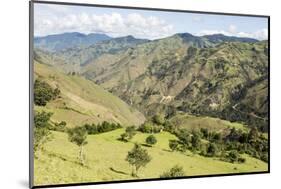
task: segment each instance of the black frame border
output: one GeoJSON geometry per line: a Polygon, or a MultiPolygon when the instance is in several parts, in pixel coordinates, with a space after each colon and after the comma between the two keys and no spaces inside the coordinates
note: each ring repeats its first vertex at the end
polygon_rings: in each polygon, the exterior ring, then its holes
{"type": "Polygon", "coordinates": [[[151,181],[160,181],[175,180],[195,178],[204,178],[219,177],[230,176],[249,175],[266,174],[270,173],[270,16],[268,15],[243,14],[237,13],[213,12],[205,11],[200,11],[176,9],[151,8],[147,7],[119,6],[121,5],[106,5],[98,4],[80,3],[62,2],[50,1],[30,0],[29,3],[29,188],[45,188],[62,187],[75,186],[96,185],[103,184],[126,183],[140,182],[151,181]],[[267,18],[268,22],[268,102],[268,117],[269,115],[268,124],[268,148],[269,146],[268,155],[269,159],[268,164],[268,170],[266,171],[235,173],[222,174],[202,175],[188,176],[172,178],[153,178],[141,179],[119,180],[108,181],[90,182],[74,183],[64,184],[42,185],[38,185],[34,186],[34,172],[33,139],[33,117],[34,119],[33,110],[33,53],[34,23],[34,4],[47,4],[60,5],[77,6],[92,7],[125,9],[142,10],[152,11],[175,12],[205,14],[217,15],[232,16],[256,17],[263,18],[267,18]]]}

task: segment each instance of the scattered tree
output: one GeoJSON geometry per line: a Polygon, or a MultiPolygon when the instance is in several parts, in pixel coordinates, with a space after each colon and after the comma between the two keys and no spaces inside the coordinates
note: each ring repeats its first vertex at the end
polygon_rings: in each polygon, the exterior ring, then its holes
{"type": "Polygon", "coordinates": [[[138,171],[141,167],[145,167],[151,160],[151,158],[145,149],[142,149],[140,145],[139,144],[135,144],[134,148],[130,151],[129,150],[128,154],[126,158],[126,162],[127,160],[131,166],[132,164],[132,176],[137,176],[138,172],[138,171]]]}
{"type": "Polygon", "coordinates": [[[74,127],[76,128],[68,129],[68,137],[69,141],[75,144],[80,148],[79,151],[79,157],[78,155],[81,165],[85,165],[84,159],[84,155],[83,148],[87,143],[86,138],[87,140],[87,129],[86,131],[85,127],[74,127]]]}
{"type": "Polygon", "coordinates": [[[48,123],[52,114],[53,113],[48,113],[44,111],[40,112],[36,112],[34,118],[34,145],[33,147],[35,156],[36,158],[36,154],[35,153],[39,150],[43,148],[43,144],[44,144],[50,140],[51,140],[51,134],[49,130],[49,123],[48,123]]]}

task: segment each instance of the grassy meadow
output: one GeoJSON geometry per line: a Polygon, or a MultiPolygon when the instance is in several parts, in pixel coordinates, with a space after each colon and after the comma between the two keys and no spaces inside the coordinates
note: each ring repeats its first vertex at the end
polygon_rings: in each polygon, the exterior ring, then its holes
{"type": "MultiPolygon", "coordinates": [[[[130,142],[123,142],[119,140],[120,134],[124,132],[124,128],[96,135],[88,135],[88,143],[85,147],[85,152],[86,166],[81,166],[77,157],[79,147],[69,142],[65,133],[52,131],[53,139],[44,145],[44,150],[40,151],[40,158],[35,160],[34,164],[35,168],[35,185],[59,184],[83,182],[96,182],[103,181],[124,180],[137,179],[131,176],[131,171],[132,167],[125,160],[127,153],[132,149],[135,142],[145,145],[145,138],[150,134],[146,134],[138,132],[130,142]]],[[[168,141],[177,137],[167,132],[162,132],[155,135],[158,141],[156,145],[151,147],[143,146],[148,152],[152,159],[145,168],[141,168],[138,175],[138,179],[145,178],[158,178],[165,171],[176,165],[182,166],[187,176],[233,173],[267,171],[267,163],[244,154],[246,162],[242,164],[238,163],[230,163],[221,161],[215,158],[204,157],[189,151],[185,153],[173,152],[169,149],[168,141]]]]}

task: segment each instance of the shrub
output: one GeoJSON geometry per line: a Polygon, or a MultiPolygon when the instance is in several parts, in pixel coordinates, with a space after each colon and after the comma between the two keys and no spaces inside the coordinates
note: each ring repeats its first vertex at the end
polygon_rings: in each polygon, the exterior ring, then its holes
{"type": "Polygon", "coordinates": [[[229,152],[227,156],[227,159],[232,163],[237,162],[240,156],[239,153],[235,150],[233,150],[229,152]]]}
{"type": "Polygon", "coordinates": [[[200,131],[201,132],[204,139],[209,139],[209,132],[207,128],[201,128],[200,131]]]}
{"type": "Polygon", "coordinates": [[[175,134],[175,126],[169,121],[165,121],[164,125],[163,126],[164,130],[169,132],[173,134],[174,132],[175,134]]]}
{"type": "Polygon", "coordinates": [[[120,136],[120,140],[125,141],[123,142],[128,142],[129,141],[129,137],[128,133],[124,132],[126,133],[122,133],[120,136]]]}
{"type": "Polygon", "coordinates": [[[136,130],[135,126],[129,126],[131,127],[127,127],[124,134],[123,132],[120,136],[120,140],[126,142],[127,142],[132,139],[135,134],[136,136],[136,130]]]}
{"type": "Polygon", "coordinates": [[[165,123],[165,119],[163,115],[156,114],[158,115],[154,115],[152,118],[152,122],[156,124],[157,125],[163,125],[165,123]]]}
{"type": "Polygon", "coordinates": [[[153,127],[151,123],[147,122],[146,122],[139,127],[139,131],[140,131],[144,133],[152,133],[153,132],[153,128],[151,127],[153,127]]]}
{"type": "Polygon", "coordinates": [[[146,143],[149,145],[153,145],[157,143],[157,140],[155,136],[153,135],[151,135],[146,138],[146,143]]]}
{"type": "Polygon", "coordinates": [[[245,163],[246,161],[246,159],[241,157],[238,158],[238,163],[245,163]]]}
{"type": "Polygon", "coordinates": [[[268,162],[268,153],[266,151],[264,154],[263,152],[260,158],[262,161],[267,162],[268,162]]]}
{"type": "Polygon", "coordinates": [[[126,128],[126,132],[128,135],[128,139],[131,140],[136,134],[136,130],[135,126],[131,126],[126,128]]]}
{"type": "Polygon", "coordinates": [[[169,140],[169,146],[172,151],[178,150],[177,149],[179,144],[177,140],[169,140]]]}
{"type": "Polygon", "coordinates": [[[171,168],[171,169],[165,172],[161,175],[160,174],[160,178],[166,178],[177,177],[181,177],[185,175],[185,173],[183,169],[183,167],[177,165],[171,168]]]}
{"type": "Polygon", "coordinates": [[[222,138],[222,137],[221,133],[213,132],[212,135],[212,139],[210,139],[214,142],[221,142],[222,138]]]}
{"type": "Polygon", "coordinates": [[[207,148],[207,156],[212,157],[216,156],[218,152],[218,149],[216,144],[214,143],[209,143],[208,147],[207,148]]]}
{"type": "Polygon", "coordinates": [[[53,130],[58,131],[64,132],[66,128],[67,123],[64,121],[62,121],[58,123],[55,123],[55,127],[54,125],[53,130]]]}
{"type": "Polygon", "coordinates": [[[175,133],[176,135],[179,139],[181,143],[187,146],[189,146],[191,142],[192,138],[191,140],[192,137],[188,130],[184,129],[182,129],[175,133]]]}
{"type": "Polygon", "coordinates": [[[193,135],[191,139],[191,143],[193,148],[196,149],[198,149],[200,147],[201,141],[200,135],[197,133],[193,133],[193,135]]]}

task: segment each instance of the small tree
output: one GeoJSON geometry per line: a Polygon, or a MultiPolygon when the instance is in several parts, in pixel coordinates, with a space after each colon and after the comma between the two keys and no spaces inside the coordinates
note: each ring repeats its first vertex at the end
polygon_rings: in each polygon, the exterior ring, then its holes
{"type": "Polygon", "coordinates": [[[191,139],[191,143],[193,148],[196,149],[198,149],[199,148],[201,143],[201,139],[199,135],[200,134],[194,133],[191,139]]]}
{"type": "Polygon", "coordinates": [[[53,127],[53,130],[58,131],[64,132],[66,128],[67,123],[64,121],[62,121],[58,123],[55,123],[55,127],[53,127]]]}
{"type": "MultiPolygon", "coordinates": [[[[35,154],[38,150],[43,148],[43,145],[51,139],[51,133],[49,130],[49,123],[48,123],[52,115],[53,114],[49,112],[49,113],[43,111],[41,112],[37,112],[35,113],[34,122],[34,152],[35,154]]],[[[36,158],[36,155],[35,156],[36,158]]]]}
{"type": "Polygon", "coordinates": [[[213,134],[212,141],[217,142],[221,142],[222,141],[222,137],[221,133],[214,132],[213,134]]]}
{"type": "Polygon", "coordinates": [[[185,173],[183,169],[184,168],[178,165],[175,166],[170,169],[171,170],[164,172],[161,176],[160,174],[160,178],[166,178],[177,177],[181,177],[185,175],[185,173]]]}
{"type": "Polygon", "coordinates": [[[120,136],[120,140],[125,141],[123,142],[128,142],[129,138],[128,133],[124,132],[126,133],[122,133],[120,136]]]}
{"type": "Polygon", "coordinates": [[[258,129],[256,127],[252,127],[249,133],[248,138],[249,136],[249,141],[256,141],[258,139],[259,135],[258,129]]]}
{"type": "Polygon", "coordinates": [[[151,146],[157,143],[157,140],[155,136],[153,135],[149,135],[146,139],[146,143],[151,146]]]}
{"type": "Polygon", "coordinates": [[[209,139],[209,130],[206,128],[201,128],[200,131],[202,134],[204,139],[209,139]]]}
{"type": "Polygon", "coordinates": [[[53,92],[53,99],[57,98],[60,94],[61,92],[59,88],[55,88],[53,92]]]}
{"type": "Polygon", "coordinates": [[[153,123],[157,124],[158,125],[163,125],[165,123],[165,119],[163,115],[156,114],[158,115],[154,115],[152,118],[153,123]]]}
{"type": "Polygon", "coordinates": [[[88,133],[85,127],[74,127],[76,128],[68,129],[68,137],[69,141],[75,144],[80,148],[79,153],[79,157],[78,155],[81,165],[85,165],[84,158],[83,146],[87,144],[87,141],[86,141],[88,133]]]}
{"type": "Polygon", "coordinates": [[[153,127],[151,123],[150,122],[146,122],[139,127],[139,131],[140,131],[144,133],[152,133],[153,131],[153,127]]]}
{"type": "Polygon", "coordinates": [[[136,130],[135,126],[129,126],[131,127],[127,127],[124,134],[123,132],[120,136],[120,140],[127,142],[133,138],[136,134],[136,130]]]}
{"type": "Polygon", "coordinates": [[[215,143],[210,143],[208,146],[207,151],[207,155],[211,157],[215,156],[218,152],[218,149],[215,143]]]}
{"type": "Polygon", "coordinates": [[[131,126],[126,128],[126,132],[128,136],[128,137],[130,141],[136,134],[136,130],[135,126],[131,126]]]}
{"type": "Polygon", "coordinates": [[[138,172],[138,171],[141,167],[145,167],[151,160],[151,158],[145,149],[142,149],[140,145],[139,144],[135,144],[134,148],[130,151],[129,150],[128,154],[126,158],[126,162],[127,160],[131,166],[132,164],[132,176],[137,176],[138,172]]]}
{"type": "Polygon", "coordinates": [[[178,141],[176,140],[169,140],[169,146],[172,151],[175,151],[177,149],[178,145],[178,141]]]}
{"type": "Polygon", "coordinates": [[[47,103],[48,102],[53,99],[53,91],[50,85],[47,83],[43,81],[36,79],[34,85],[34,103],[39,106],[45,106],[47,103]]]}

